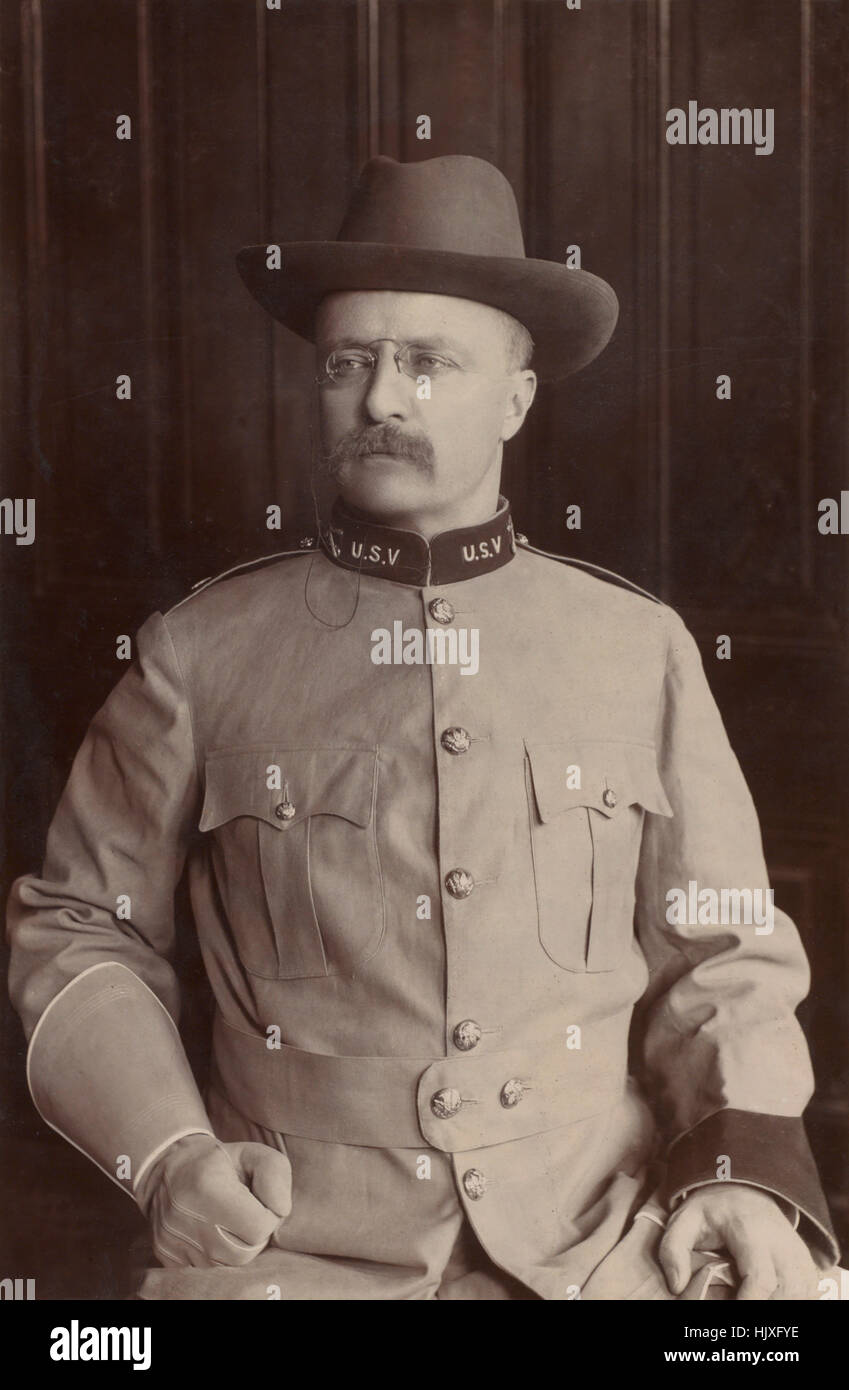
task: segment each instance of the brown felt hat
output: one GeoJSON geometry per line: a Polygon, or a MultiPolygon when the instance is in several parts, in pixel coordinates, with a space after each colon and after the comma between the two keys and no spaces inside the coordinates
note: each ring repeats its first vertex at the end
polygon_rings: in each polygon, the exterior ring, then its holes
{"type": "Polygon", "coordinates": [[[238,267],[247,287],[264,308],[294,332],[312,342],[316,308],[327,293],[345,290],[406,290],[461,297],[503,310],[525,325],[535,342],[534,368],[543,379],[563,378],[589,363],[607,346],[618,317],[618,300],[611,286],[595,275],[554,262],[526,257],[516,200],[509,181],[494,165],[473,156],[455,155],[404,164],[380,155],[364,165],[337,240],[283,243],[281,269],[268,269],[266,244],[244,247],[236,256],[238,267]]]}

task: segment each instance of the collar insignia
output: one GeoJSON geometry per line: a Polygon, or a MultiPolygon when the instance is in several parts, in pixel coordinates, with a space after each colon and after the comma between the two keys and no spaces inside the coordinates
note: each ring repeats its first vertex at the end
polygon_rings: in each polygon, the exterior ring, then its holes
{"type": "Polygon", "coordinates": [[[330,523],[321,527],[321,545],[328,557],[338,565],[370,575],[418,587],[449,584],[490,572],[509,562],[515,553],[514,531],[508,501],[500,496],[498,510],[492,518],[480,524],[439,533],[429,543],[419,532],[397,529],[371,520],[348,509],[339,498],[333,506],[330,523]]]}

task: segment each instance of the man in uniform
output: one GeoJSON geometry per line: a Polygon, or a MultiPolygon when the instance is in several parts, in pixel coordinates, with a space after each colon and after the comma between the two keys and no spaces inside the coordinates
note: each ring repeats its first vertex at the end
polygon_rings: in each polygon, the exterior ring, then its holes
{"type": "Polygon", "coordinates": [[[688,633],[674,612],[622,580],[537,552],[515,533],[499,484],[503,444],[520,429],[540,375],[563,378],[600,353],[616,325],[616,295],[594,275],[525,257],[515,200],[505,177],[484,161],[456,155],[407,165],[380,157],[366,165],[337,241],[284,245],[282,269],[270,269],[265,247],[245,248],[237,259],[248,288],[283,323],[316,343],[323,461],[339,497],[315,544],[223,575],[139,630],[137,660],[90,725],[50,831],[44,872],[18,880],[10,903],[11,991],[29,1036],[29,1084],[41,1116],[134,1196],[149,1219],[160,1267],[145,1274],[143,1298],[432,1299],[814,1298],[837,1250],[801,1118],[813,1084],[805,1041],[793,1014],[809,978],[795,926],[772,905],[755,812],[688,633]],[[216,1003],[210,1090],[199,1095],[176,1028],[179,988],[172,966],[174,888],[187,862],[200,946],[216,1003]],[[770,912],[719,916],[702,905],[722,901],[769,903],[770,912]]]}

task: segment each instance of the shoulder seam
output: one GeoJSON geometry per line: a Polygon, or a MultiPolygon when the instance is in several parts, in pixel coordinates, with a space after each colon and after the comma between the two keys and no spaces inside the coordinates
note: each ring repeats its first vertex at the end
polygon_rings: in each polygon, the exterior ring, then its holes
{"type": "Polygon", "coordinates": [[[186,705],[188,716],[193,759],[198,786],[202,787],[203,781],[196,732],[196,722],[191,699],[182,664],[173,636],[164,615],[160,615],[163,631],[167,637],[169,646],[173,657],[186,705]]]}
{"type": "Polygon", "coordinates": [[[216,575],[210,576],[195,583],[188,594],[167,610],[163,616],[167,617],[184,604],[218,582],[239,572],[277,560],[290,557],[309,555],[315,555],[317,548],[316,544],[307,547],[272,553],[239,563],[216,575]]]}
{"type": "Polygon", "coordinates": [[[532,545],[528,542],[517,542],[519,548],[568,565],[588,570],[594,574],[640,595],[663,607],[668,607],[664,600],[659,598],[624,576],[591,562],[573,557],[562,556],[552,552],[546,552],[532,545]]]}

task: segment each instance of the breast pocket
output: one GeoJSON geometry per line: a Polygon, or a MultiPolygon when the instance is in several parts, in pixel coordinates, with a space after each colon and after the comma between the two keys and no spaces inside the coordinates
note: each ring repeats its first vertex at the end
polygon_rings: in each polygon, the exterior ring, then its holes
{"type": "Polygon", "coordinates": [[[645,813],[672,816],[672,810],[658,776],[654,746],[634,743],[591,741],[564,743],[525,741],[529,815],[540,941],[547,954],[560,966],[574,972],[614,971],[622,962],[633,937],[635,881],[645,813]]]}
{"type": "Polygon", "coordinates": [[[377,951],[384,935],[384,902],[376,834],[378,761],[376,749],[266,747],[224,750],[210,754],[205,764],[205,795],[200,828],[213,834],[212,861],[218,887],[243,965],[251,974],[274,979],[297,979],[353,972],[377,951]]]}

